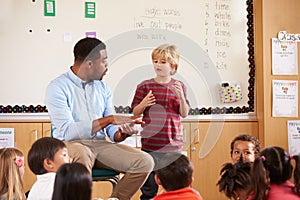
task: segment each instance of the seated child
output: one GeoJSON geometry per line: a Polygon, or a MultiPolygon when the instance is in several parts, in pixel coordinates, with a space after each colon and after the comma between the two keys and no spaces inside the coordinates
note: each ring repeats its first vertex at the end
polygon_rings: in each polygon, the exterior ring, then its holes
{"type": "Polygon", "coordinates": [[[240,159],[242,156],[242,159],[246,162],[254,162],[255,158],[259,157],[260,149],[260,143],[258,139],[253,136],[246,134],[242,134],[237,136],[232,140],[232,141],[230,145],[230,153],[233,163],[237,163],[240,159]]]}
{"type": "Polygon", "coordinates": [[[11,200],[9,199],[17,200],[24,200],[26,199],[25,194],[23,190],[23,186],[24,164],[24,157],[23,153],[19,150],[15,148],[4,148],[0,149],[0,200],[11,200]]]}
{"type": "Polygon", "coordinates": [[[271,146],[262,150],[260,157],[256,158],[253,164],[251,171],[251,177],[253,188],[253,192],[248,199],[264,199],[273,200],[277,199],[290,200],[300,200],[300,155],[291,155],[282,148],[277,146],[271,146]],[[292,160],[296,161],[295,162],[295,166],[292,165],[292,160]],[[291,180],[293,174],[293,183],[291,180]]]}
{"type": "Polygon", "coordinates": [[[248,196],[252,189],[251,188],[251,178],[250,174],[252,163],[250,162],[244,162],[242,156],[238,163],[234,163],[236,164],[228,163],[224,164],[222,169],[220,173],[221,177],[217,184],[220,192],[224,192],[226,196],[230,199],[234,199],[245,200],[249,197],[248,196]]]}
{"type": "Polygon", "coordinates": [[[28,164],[30,169],[33,173],[37,175],[37,180],[32,187],[28,195],[28,200],[51,200],[52,196],[55,178],[56,173],[60,166],[65,163],[69,163],[70,159],[66,145],[62,141],[55,138],[49,137],[45,137],[39,139],[34,143],[29,151],[28,156],[28,164]]]}
{"type": "Polygon", "coordinates": [[[85,166],[80,163],[66,163],[61,166],[57,171],[55,181],[53,193],[52,200],[89,200],[91,199],[92,191],[92,178],[90,174],[90,173],[85,166]]]}
{"type": "Polygon", "coordinates": [[[165,192],[161,193],[154,197],[154,200],[183,200],[181,199],[190,200],[203,200],[199,193],[190,187],[193,180],[193,166],[189,159],[184,155],[178,152],[169,152],[171,153],[166,153],[164,157],[159,161],[157,169],[155,175],[155,180],[157,184],[162,186],[165,192]]]}

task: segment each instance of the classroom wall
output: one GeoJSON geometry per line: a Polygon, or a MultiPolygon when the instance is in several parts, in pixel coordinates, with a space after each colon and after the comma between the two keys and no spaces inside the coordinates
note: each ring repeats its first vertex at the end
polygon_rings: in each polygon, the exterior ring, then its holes
{"type": "MultiPolygon", "coordinates": [[[[272,117],[272,80],[276,79],[299,80],[299,76],[274,76],[271,72],[271,37],[277,37],[277,33],[282,30],[286,30],[290,33],[300,33],[300,27],[299,23],[300,19],[300,13],[298,13],[300,6],[300,0],[254,0],[255,39],[255,61],[256,65],[255,88],[256,96],[255,109],[259,125],[258,135],[262,145],[262,147],[273,145],[278,145],[288,150],[287,135],[287,120],[297,120],[300,118],[276,118],[272,117]]],[[[231,128],[236,129],[236,125],[231,128]]],[[[228,142],[224,146],[228,147],[228,142]]],[[[298,44],[298,53],[300,53],[298,44]]]]}
{"type": "MultiPolygon", "coordinates": [[[[256,73],[256,89],[257,115],[259,123],[259,138],[263,146],[278,145],[288,150],[287,123],[288,120],[299,120],[299,117],[295,118],[272,117],[272,80],[300,80],[299,76],[284,76],[272,75],[272,65],[271,42],[271,38],[276,38],[279,31],[285,30],[289,33],[300,33],[300,27],[299,23],[300,19],[300,15],[299,11],[300,5],[300,0],[255,0],[254,3],[255,11],[254,9],[255,17],[255,49],[256,73]]],[[[298,43],[298,59],[299,57],[299,45],[298,43]]]]}
{"type": "MultiPolygon", "coordinates": [[[[274,76],[271,72],[271,37],[277,37],[278,31],[285,30],[291,33],[300,33],[300,25],[299,27],[300,16],[298,9],[300,6],[300,0],[254,0],[255,40],[255,62],[256,66],[255,87],[256,96],[255,109],[259,124],[259,138],[263,146],[276,145],[282,146],[288,149],[287,134],[287,120],[295,120],[299,118],[278,118],[272,117],[272,87],[271,82],[275,79],[299,80],[299,76],[274,76]]],[[[2,9],[5,7],[0,7],[0,21],[2,25],[7,21],[11,20],[8,16],[12,15],[14,6],[19,7],[19,4],[6,3],[7,10],[2,9]]],[[[23,69],[10,78],[14,80],[19,80],[18,78],[27,67],[22,59],[19,66],[23,69]]],[[[15,29],[0,29],[0,32],[3,37],[4,32],[14,35],[19,33],[17,32],[11,31],[15,29]],[[11,32],[6,32],[8,30],[11,32]]],[[[2,66],[1,70],[11,68],[9,63],[2,66]]],[[[6,61],[13,61],[9,59],[3,57],[1,60],[6,61]]],[[[28,76],[30,80],[34,80],[36,76],[28,76]]],[[[9,89],[13,93],[17,93],[16,90],[9,89]]],[[[1,87],[3,90],[11,87],[1,87]]],[[[1,94],[8,94],[4,90],[1,94]]],[[[3,100],[0,104],[7,104],[3,100]]],[[[19,94],[18,96],[22,97],[25,95],[19,94]]],[[[33,27],[33,31],[38,29],[33,27]]],[[[5,86],[10,84],[1,84],[5,86]]],[[[43,94],[39,96],[42,99],[43,94]]],[[[67,57],[72,55],[66,54],[67,57]]],[[[21,102],[12,102],[15,103],[23,103],[21,102]]],[[[28,26],[23,30],[27,30],[28,26]]],[[[9,1],[2,1],[5,2],[11,2],[9,1]]],[[[2,96],[2,99],[6,96],[2,96]]],[[[20,53],[18,57],[20,58],[20,53]]]]}

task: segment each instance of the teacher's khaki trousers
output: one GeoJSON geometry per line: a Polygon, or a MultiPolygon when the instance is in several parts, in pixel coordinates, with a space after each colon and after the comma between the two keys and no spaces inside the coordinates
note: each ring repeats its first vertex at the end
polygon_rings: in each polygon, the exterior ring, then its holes
{"type": "Polygon", "coordinates": [[[73,162],[78,162],[84,164],[90,172],[95,163],[96,167],[112,169],[124,173],[124,175],[119,182],[112,193],[111,197],[115,197],[121,200],[129,200],[140,188],[143,185],[149,174],[154,168],[154,162],[151,156],[148,154],[132,147],[126,145],[113,143],[109,142],[105,140],[78,140],[74,141],[64,142],[67,146],[68,151],[69,155],[73,160],[73,162]]]}

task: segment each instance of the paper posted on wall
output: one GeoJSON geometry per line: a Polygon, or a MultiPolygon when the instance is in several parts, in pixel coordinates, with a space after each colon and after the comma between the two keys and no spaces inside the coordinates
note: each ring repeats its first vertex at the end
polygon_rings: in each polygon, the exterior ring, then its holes
{"type": "Polygon", "coordinates": [[[296,80],[272,80],[273,92],[273,103],[272,108],[273,106],[272,112],[272,116],[275,117],[298,117],[298,81],[296,80]]]}
{"type": "Polygon", "coordinates": [[[275,75],[298,75],[298,59],[297,42],[291,41],[280,41],[276,38],[272,38],[272,74],[275,75]]]}
{"type": "Polygon", "coordinates": [[[14,128],[0,128],[0,148],[5,148],[14,147],[14,128]]]}
{"type": "Polygon", "coordinates": [[[292,120],[287,122],[288,124],[288,143],[289,153],[292,155],[299,155],[300,153],[300,120],[292,120]]]}

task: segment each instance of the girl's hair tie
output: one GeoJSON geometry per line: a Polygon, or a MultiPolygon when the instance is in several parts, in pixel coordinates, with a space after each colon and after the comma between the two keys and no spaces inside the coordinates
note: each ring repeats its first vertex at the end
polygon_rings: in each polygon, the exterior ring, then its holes
{"type": "Polygon", "coordinates": [[[266,160],[265,156],[261,156],[261,158],[264,162],[266,160]]]}
{"type": "Polygon", "coordinates": [[[18,167],[22,167],[24,164],[24,162],[23,157],[17,156],[16,155],[15,162],[18,167]]]}
{"type": "Polygon", "coordinates": [[[293,158],[293,155],[289,155],[290,160],[294,159],[293,158]]]}

